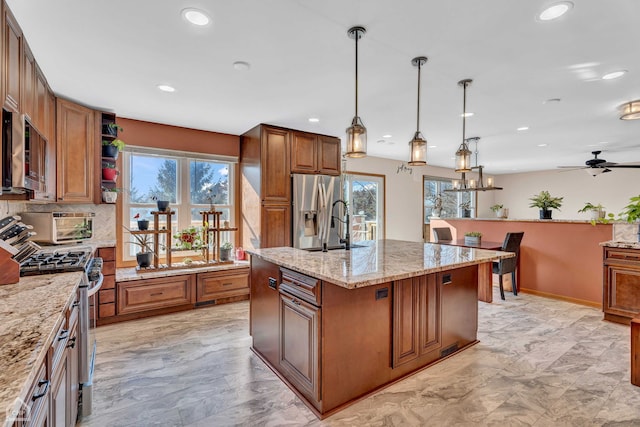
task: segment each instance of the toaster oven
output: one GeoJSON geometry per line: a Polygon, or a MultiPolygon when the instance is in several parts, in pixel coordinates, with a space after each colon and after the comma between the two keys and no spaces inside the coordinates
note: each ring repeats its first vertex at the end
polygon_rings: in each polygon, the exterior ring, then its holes
{"type": "Polygon", "coordinates": [[[91,212],[28,212],[20,214],[24,223],[33,226],[33,230],[37,235],[30,237],[33,241],[52,244],[63,244],[87,241],[91,239],[93,235],[94,219],[95,214],[91,212]]]}

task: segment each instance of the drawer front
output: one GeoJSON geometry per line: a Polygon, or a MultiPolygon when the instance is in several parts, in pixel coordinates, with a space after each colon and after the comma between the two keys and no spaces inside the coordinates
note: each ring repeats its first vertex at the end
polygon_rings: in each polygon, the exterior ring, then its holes
{"type": "Polygon", "coordinates": [[[248,274],[218,274],[206,273],[204,274],[198,274],[197,283],[197,302],[208,301],[214,300],[220,298],[249,294],[248,274]]]}
{"type": "Polygon", "coordinates": [[[127,314],[182,305],[193,303],[192,296],[192,275],[187,276],[177,276],[159,279],[154,279],[141,281],[123,282],[117,284],[117,297],[118,315],[127,314]]]}
{"type": "Polygon", "coordinates": [[[109,276],[104,276],[103,283],[101,288],[102,290],[109,289],[115,289],[115,276],[111,275],[109,276]]]}
{"type": "Polygon", "coordinates": [[[115,316],[116,312],[115,307],[115,303],[111,303],[107,304],[100,304],[98,307],[98,316],[99,318],[103,318],[115,316]]]}
{"type": "Polygon", "coordinates": [[[280,289],[300,298],[301,299],[315,305],[320,306],[321,304],[321,283],[318,279],[308,276],[281,267],[281,280],[280,289]]]}
{"type": "Polygon", "coordinates": [[[98,251],[98,256],[104,259],[102,260],[104,261],[115,261],[115,257],[116,253],[115,251],[115,247],[110,247],[106,248],[99,248],[98,251]]]}
{"type": "Polygon", "coordinates": [[[104,261],[103,264],[102,270],[102,274],[105,276],[111,276],[115,275],[115,261],[104,261]]]}
{"type": "Polygon", "coordinates": [[[605,262],[609,264],[614,264],[618,263],[623,264],[637,264],[638,268],[640,268],[640,250],[617,248],[610,248],[606,247],[605,250],[605,262]]]}
{"type": "Polygon", "coordinates": [[[45,361],[38,370],[38,372],[27,395],[26,407],[21,407],[20,410],[24,411],[25,417],[28,413],[29,418],[35,419],[37,414],[42,410],[48,411],[48,402],[50,383],[46,369],[46,359],[45,361]]]}
{"type": "Polygon", "coordinates": [[[99,304],[115,303],[115,289],[101,289],[99,292],[99,304]]]}
{"type": "Polygon", "coordinates": [[[65,316],[65,319],[59,327],[53,340],[51,353],[52,355],[52,372],[55,372],[62,358],[64,351],[66,347],[69,336],[69,330],[67,320],[68,317],[65,316]]]}

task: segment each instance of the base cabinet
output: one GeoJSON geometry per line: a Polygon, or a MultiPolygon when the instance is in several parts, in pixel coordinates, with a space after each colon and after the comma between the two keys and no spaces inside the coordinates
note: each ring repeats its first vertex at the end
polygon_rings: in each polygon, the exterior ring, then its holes
{"type": "Polygon", "coordinates": [[[604,247],[604,270],[603,309],[605,319],[624,324],[630,324],[632,318],[640,316],[640,250],[632,249],[604,247]]]}
{"type": "Polygon", "coordinates": [[[251,256],[251,264],[250,283],[251,289],[250,297],[251,301],[250,308],[250,333],[252,337],[252,348],[275,367],[279,364],[279,306],[280,300],[278,288],[280,281],[280,271],[277,265],[267,262],[257,257],[251,256]]]}
{"type": "Polygon", "coordinates": [[[242,270],[223,273],[217,272],[201,273],[197,274],[196,294],[196,299],[197,303],[213,302],[219,299],[245,295],[249,292],[248,275],[248,271],[242,270]]]}
{"type": "Polygon", "coordinates": [[[68,415],[67,410],[69,404],[67,387],[68,383],[67,358],[67,354],[65,354],[61,362],[58,372],[54,373],[54,377],[52,383],[51,407],[52,411],[52,421],[54,426],[69,426],[70,424],[67,418],[68,415]]]}
{"type": "Polygon", "coordinates": [[[139,281],[123,282],[118,284],[118,303],[117,301],[118,314],[127,314],[140,312],[195,303],[192,287],[193,275],[182,275],[139,281]]]}

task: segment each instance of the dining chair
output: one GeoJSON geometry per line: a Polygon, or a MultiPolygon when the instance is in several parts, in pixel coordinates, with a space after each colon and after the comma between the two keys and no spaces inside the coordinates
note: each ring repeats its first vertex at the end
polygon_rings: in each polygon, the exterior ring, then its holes
{"type": "Polygon", "coordinates": [[[448,227],[443,227],[441,228],[434,228],[432,229],[434,237],[434,242],[436,243],[444,241],[451,241],[452,239],[451,229],[448,227]]]}
{"type": "Polygon", "coordinates": [[[503,284],[503,275],[511,272],[513,294],[517,297],[517,292],[516,271],[518,263],[520,247],[524,232],[508,232],[502,246],[501,251],[509,252],[513,252],[517,255],[512,258],[508,258],[493,262],[493,273],[498,274],[499,280],[499,287],[501,299],[505,300],[503,284]]]}

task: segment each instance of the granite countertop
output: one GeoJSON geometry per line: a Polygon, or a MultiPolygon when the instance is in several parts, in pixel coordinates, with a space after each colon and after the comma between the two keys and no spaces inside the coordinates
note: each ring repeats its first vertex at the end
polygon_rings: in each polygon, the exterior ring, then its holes
{"type": "Polygon", "coordinates": [[[0,426],[6,423],[7,409],[19,403],[18,398],[24,400],[39,368],[44,359],[58,329],[64,320],[64,311],[75,299],[76,291],[82,277],[82,272],[54,274],[21,277],[19,283],[0,286],[0,426]]]}
{"type": "Polygon", "coordinates": [[[612,240],[610,241],[602,242],[601,241],[600,246],[609,247],[621,248],[634,249],[640,249],[640,242],[636,241],[616,241],[612,240]]]}
{"type": "Polygon", "coordinates": [[[249,267],[249,261],[234,261],[234,264],[210,264],[199,267],[195,266],[182,268],[172,268],[153,270],[148,270],[138,273],[135,267],[123,268],[116,268],[116,281],[120,282],[156,278],[174,276],[184,274],[191,274],[216,271],[244,269],[249,267]]]}
{"type": "MultiPolygon", "coordinates": [[[[432,218],[430,219],[448,221],[452,220],[473,221],[489,221],[512,222],[529,222],[552,223],[564,223],[591,224],[591,220],[567,219],[548,219],[530,218],[522,219],[500,218],[457,218],[432,218]]],[[[599,223],[595,225],[604,225],[599,223]]]]}
{"type": "Polygon", "coordinates": [[[311,252],[289,247],[272,248],[248,250],[249,253],[265,260],[316,278],[350,289],[358,288],[421,275],[489,262],[500,259],[514,257],[514,253],[469,248],[449,245],[393,240],[381,240],[377,241],[357,242],[366,246],[353,248],[349,251],[342,249],[325,252],[311,252]]]}

